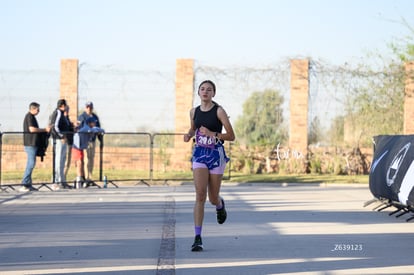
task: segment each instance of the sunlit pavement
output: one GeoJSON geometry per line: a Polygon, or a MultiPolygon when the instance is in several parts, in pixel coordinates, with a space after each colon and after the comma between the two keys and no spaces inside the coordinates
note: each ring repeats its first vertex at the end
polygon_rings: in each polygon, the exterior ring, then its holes
{"type": "Polygon", "coordinates": [[[222,225],[217,224],[214,207],[207,202],[203,230],[204,252],[190,252],[194,236],[192,212],[194,197],[193,185],[189,183],[182,185],[154,186],[149,187],[142,185],[118,188],[50,191],[46,190],[24,194],[14,191],[0,192],[0,274],[226,274],[414,274],[414,221],[406,222],[408,215],[398,218],[388,215],[392,209],[379,212],[373,211],[375,204],[364,208],[362,204],[372,198],[367,185],[323,185],[295,184],[282,186],[277,184],[253,184],[249,185],[225,184],[221,193],[226,201],[228,216],[226,223],[222,225]]]}

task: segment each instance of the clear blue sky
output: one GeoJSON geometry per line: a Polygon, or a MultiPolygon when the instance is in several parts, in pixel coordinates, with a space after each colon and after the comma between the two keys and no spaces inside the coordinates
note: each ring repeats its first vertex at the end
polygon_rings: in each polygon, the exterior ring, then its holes
{"type": "Polygon", "coordinates": [[[403,17],[414,27],[414,1],[410,0],[226,0],[199,1],[195,0],[152,0],[148,1],[130,0],[0,0],[0,69],[58,69],[60,58],[77,58],[82,62],[99,65],[113,64],[140,69],[173,70],[176,58],[193,58],[204,64],[215,66],[255,65],[277,61],[281,58],[292,57],[306,57],[321,58],[333,63],[350,62],[375,49],[382,51],[391,40],[409,34],[408,30],[399,23],[403,17]]]}

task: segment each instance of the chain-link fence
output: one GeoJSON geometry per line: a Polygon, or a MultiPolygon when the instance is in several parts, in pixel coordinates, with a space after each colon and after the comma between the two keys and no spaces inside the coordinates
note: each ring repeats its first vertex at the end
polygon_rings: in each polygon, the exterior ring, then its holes
{"type": "MultiPolygon", "coordinates": [[[[108,132],[129,132],[174,133],[175,105],[175,67],[169,71],[137,70],[115,66],[101,66],[82,63],[79,66],[79,106],[75,107],[79,112],[83,110],[85,101],[93,101],[95,110],[100,118],[102,127],[108,132]]],[[[310,60],[308,120],[308,132],[316,131],[312,127],[318,126],[323,136],[319,139],[309,140],[317,146],[343,146],[327,138],[330,128],[335,127],[342,131],[342,138],[344,138],[345,116],[352,117],[353,109],[362,106],[354,106],[355,100],[359,95],[369,96],[368,90],[377,85],[381,88],[381,83],[391,83],[401,77],[399,69],[393,72],[382,70],[375,71],[352,67],[348,65],[339,66],[316,60],[310,60]],[[342,124],[335,124],[336,118],[342,118],[342,124]]],[[[290,84],[290,60],[286,59],[275,63],[250,67],[216,67],[196,62],[195,67],[194,107],[200,103],[197,93],[197,85],[206,78],[216,82],[217,93],[214,99],[225,108],[233,125],[243,113],[243,104],[253,93],[270,89],[278,91],[283,98],[283,119],[284,127],[289,128],[290,84]]],[[[59,71],[31,70],[9,71],[3,69],[0,73],[0,131],[21,131],[24,116],[31,101],[38,101],[41,105],[41,111],[37,118],[41,127],[46,125],[49,116],[56,107],[56,102],[59,98],[59,71]]],[[[372,116],[360,116],[368,127],[357,129],[349,128],[353,134],[358,136],[365,135],[369,138],[376,133],[376,128],[387,123],[379,123],[385,112],[378,111],[374,121],[372,116]],[[364,130],[370,126],[369,131],[364,130]]],[[[403,94],[403,86],[382,87],[389,96],[389,100],[395,99],[392,94],[403,94]]],[[[71,120],[75,120],[75,112],[71,110],[71,120]]],[[[398,126],[394,133],[398,133],[398,126]]]]}
{"type": "MultiPolygon", "coordinates": [[[[103,128],[108,131],[146,131],[150,132],[169,131],[174,130],[175,94],[175,67],[168,71],[143,71],[113,66],[100,66],[81,63],[79,67],[79,102],[78,111],[82,111],[86,101],[93,101],[95,110],[100,117],[103,128]]],[[[194,105],[198,105],[197,84],[206,79],[212,79],[217,84],[217,93],[215,100],[225,108],[233,124],[243,112],[243,104],[253,92],[259,92],[268,89],[276,90],[284,97],[284,121],[289,122],[290,82],[290,65],[289,60],[283,60],[278,63],[253,67],[229,67],[225,68],[196,63],[195,70],[194,105]]],[[[54,109],[59,98],[59,71],[32,70],[28,71],[13,71],[1,70],[0,75],[0,122],[2,131],[21,131],[22,121],[31,101],[38,101],[41,105],[41,111],[37,118],[40,125],[45,125],[49,115],[54,109]]],[[[339,69],[311,61],[310,76],[309,113],[309,124],[316,116],[320,118],[325,126],[329,126],[330,120],[343,113],[347,92],[346,87],[334,87],[328,78],[337,77],[333,74],[339,69]]],[[[71,113],[73,121],[75,114],[73,105],[71,113]]]]}

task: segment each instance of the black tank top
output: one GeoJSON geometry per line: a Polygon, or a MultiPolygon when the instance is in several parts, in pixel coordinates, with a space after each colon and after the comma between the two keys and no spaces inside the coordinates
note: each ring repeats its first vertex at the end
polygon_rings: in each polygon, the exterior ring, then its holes
{"type": "Polygon", "coordinates": [[[218,105],[216,104],[208,111],[204,112],[200,109],[200,105],[195,109],[194,120],[195,125],[197,129],[203,126],[207,128],[211,131],[221,133],[223,125],[222,124],[220,120],[218,119],[217,114],[218,105]]]}

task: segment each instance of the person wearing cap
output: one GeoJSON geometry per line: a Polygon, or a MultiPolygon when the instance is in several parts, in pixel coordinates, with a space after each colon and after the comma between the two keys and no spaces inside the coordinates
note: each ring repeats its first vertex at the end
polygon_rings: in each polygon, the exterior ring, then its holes
{"type": "MultiPolygon", "coordinates": [[[[86,180],[90,181],[92,180],[92,176],[94,165],[95,154],[96,142],[96,134],[89,142],[87,148],[85,149],[86,157],[85,166],[86,164],[86,170],[85,172],[86,180]]],[[[100,121],[98,117],[94,111],[94,107],[93,102],[89,101],[88,100],[85,104],[85,109],[83,113],[78,117],[78,123],[80,128],[82,128],[85,124],[87,119],[90,118],[94,118],[95,120],[95,126],[99,128],[101,127],[100,121]]]]}
{"type": "Polygon", "coordinates": [[[84,157],[84,153],[88,147],[92,139],[96,137],[97,134],[103,134],[104,130],[96,126],[97,120],[93,117],[88,117],[85,121],[82,127],[74,134],[72,148],[72,160],[75,162],[77,174],[75,187],[79,188],[83,186],[82,185],[87,183],[85,180],[84,157]]]}
{"type": "Polygon", "coordinates": [[[51,116],[52,131],[51,132],[55,147],[55,158],[54,181],[54,185],[51,186],[53,190],[59,190],[59,184],[64,188],[68,188],[64,171],[66,161],[67,153],[67,146],[68,140],[67,136],[71,130],[70,122],[64,114],[67,107],[67,103],[65,99],[59,99],[57,102],[57,107],[51,116]]]}

